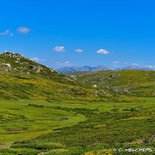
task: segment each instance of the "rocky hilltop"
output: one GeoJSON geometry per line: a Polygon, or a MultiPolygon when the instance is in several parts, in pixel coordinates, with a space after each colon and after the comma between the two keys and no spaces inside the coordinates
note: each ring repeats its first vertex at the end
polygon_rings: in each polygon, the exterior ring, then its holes
{"type": "Polygon", "coordinates": [[[1,72],[16,71],[20,71],[20,72],[22,71],[28,73],[26,74],[39,73],[44,73],[48,71],[48,73],[50,72],[56,74],[60,74],[52,69],[47,68],[47,67],[42,65],[35,62],[30,59],[23,56],[18,53],[15,53],[7,51],[5,52],[1,54],[0,55],[0,60],[1,72]]]}
{"type": "Polygon", "coordinates": [[[32,60],[21,55],[21,54],[8,51],[4,52],[5,53],[0,54],[0,74],[5,74],[10,75],[8,74],[19,76],[17,75],[26,77],[28,76],[35,75],[43,77],[52,79],[55,81],[60,82],[73,84],[74,83],[73,80],[72,80],[56,71],[43,65],[36,62],[32,60]]]}

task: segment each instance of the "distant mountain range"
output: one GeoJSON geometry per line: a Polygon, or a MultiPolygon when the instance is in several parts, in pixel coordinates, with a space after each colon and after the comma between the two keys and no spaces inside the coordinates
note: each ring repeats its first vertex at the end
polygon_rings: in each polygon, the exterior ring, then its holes
{"type": "Polygon", "coordinates": [[[143,66],[135,65],[132,65],[125,67],[120,70],[126,69],[124,70],[148,70],[152,71],[155,70],[154,66],[143,66]]]}
{"type": "Polygon", "coordinates": [[[57,71],[64,74],[77,72],[80,71],[99,71],[106,70],[110,70],[110,69],[104,66],[74,66],[70,67],[65,67],[57,69],[57,71]]]}
{"type": "Polygon", "coordinates": [[[75,72],[86,71],[90,72],[93,71],[97,71],[112,70],[153,70],[151,71],[155,70],[155,67],[151,66],[147,66],[133,65],[128,65],[130,66],[115,69],[111,69],[107,67],[103,66],[78,66],[66,67],[58,68],[57,71],[63,74],[73,73],[75,72]]]}

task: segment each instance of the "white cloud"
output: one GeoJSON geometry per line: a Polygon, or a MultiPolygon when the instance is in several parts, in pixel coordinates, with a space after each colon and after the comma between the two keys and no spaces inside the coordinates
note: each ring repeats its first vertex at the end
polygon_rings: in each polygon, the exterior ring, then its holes
{"type": "Polygon", "coordinates": [[[121,62],[117,61],[113,61],[112,63],[113,67],[119,67],[121,64],[121,62]]]}
{"type": "Polygon", "coordinates": [[[63,46],[57,46],[53,48],[53,51],[58,52],[65,52],[65,47],[63,46]]]}
{"type": "Polygon", "coordinates": [[[119,61],[118,61],[111,62],[115,65],[120,64],[120,62],[119,61]]]}
{"type": "Polygon", "coordinates": [[[141,66],[137,63],[133,63],[130,65],[135,66],[141,66]]]}
{"type": "MultiPolygon", "coordinates": [[[[112,64],[113,67],[118,67],[116,68],[120,67],[118,68],[122,67],[126,67],[124,66],[128,65],[128,62],[124,61],[123,62],[119,61],[113,61],[112,64]]],[[[135,63],[134,62],[134,64],[135,64],[135,63]]]]}
{"type": "Polygon", "coordinates": [[[66,66],[71,65],[71,62],[69,61],[65,61],[64,63],[66,66]]]}
{"type": "Polygon", "coordinates": [[[105,55],[110,53],[110,52],[104,49],[99,49],[99,51],[98,49],[96,53],[99,54],[105,55]]]}
{"type": "Polygon", "coordinates": [[[8,30],[4,30],[6,31],[1,32],[0,35],[3,36],[9,35],[10,31],[8,30]]]}
{"type": "Polygon", "coordinates": [[[44,61],[46,60],[42,59],[36,57],[34,58],[29,58],[33,61],[38,62],[44,61]]]}
{"type": "Polygon", "coordinates": [[[29,58],[33,61],[37,62],[41,59],[38,58],[29,58]]]}
{"type": "Polygon", "coordinates": [[[0,36],[13,36],[13,33],[9,30],[8,29],[2,32],[0,32],[0,36]]]}
{"type": "Polygon", "coordinates": [[[17,27],[17,32],[21,33],[22,34],[26,34],[30,32],[32,30],[30,28],[26,27],[19,27],[18,29],[17,27]]]}
{"type": "Polygon", "coordinates": [[[76,51],[74,52],[79,53],[83,53],[84,51],[84,50],[79,48],[74,50],[76,51]]]}
{"type": "Polygon", "coordinates": [[[59,66],[57,67],[69,67],[74,65],[69,61],[64,61],[66,62],[59,62],[55,63],[59,66]]]}

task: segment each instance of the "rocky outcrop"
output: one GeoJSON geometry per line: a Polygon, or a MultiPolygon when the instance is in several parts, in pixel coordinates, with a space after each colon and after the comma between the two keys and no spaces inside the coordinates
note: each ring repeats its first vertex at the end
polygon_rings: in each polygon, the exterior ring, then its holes
{"type": "Polygon", "coordinates": [[[3,54],[3,56],[13,58],[18,60],[23,57],[23,56],[18,53],[14,53],[9,51],[5,51],[3,54]]]}
{"type": "Polygon", "coordinates": [[[42,69],[42,68],[38,66],[31,65],[29,66],[28,67],[29,72],[30,71],[35,71],[33,72],[39,73],[42,69]]]}

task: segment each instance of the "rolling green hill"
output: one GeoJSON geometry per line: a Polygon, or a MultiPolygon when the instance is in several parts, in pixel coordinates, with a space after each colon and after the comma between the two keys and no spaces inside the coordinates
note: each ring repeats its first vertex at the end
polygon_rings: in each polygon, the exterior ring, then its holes
{"type": "Polygon", "coordinates": [[[86,89],[81,87],[76,84],[76,81],[58,72],[43,65],[37,63],[25,57],[20,55],[16,53],[7,52],[5,53],[0,54],[0,94],[1,98],[10,99],[8,98],[17,99],[28,99],[49,100],[70,97],[68,98],[80,97],[80,98],[93,96],[93,93],[91,96],[91,90],[86,89]]]}
{"type": "Polygon", "coordinates": [[[72,74],[69,75],[69,77],[72,77],[77,80],[80,85],[86,88],[92,88],[98,90],[98,94],[99,93],[104,96],[113,96],[118,95],[137,96],[155,96],[155,73],[154,71],[134,70],[121,70],[119,71],[107,71],[87,72],[79,72],[72,74]]]}
{"type": "Polygon", "coordinates": [[[24,78],[35,77],[35,76],[44,78],[51,79],[56,82],[69,84],[73,84],[75,82],[73,81],[62,74],[61,74],[58,72],[45,66],[38,63],[17,53],[7,52],[4,53],[0,54],[0,73],[4,75],[4,74],[14,76],[19,77],[19,78],[23,76],[24,78]]]}

